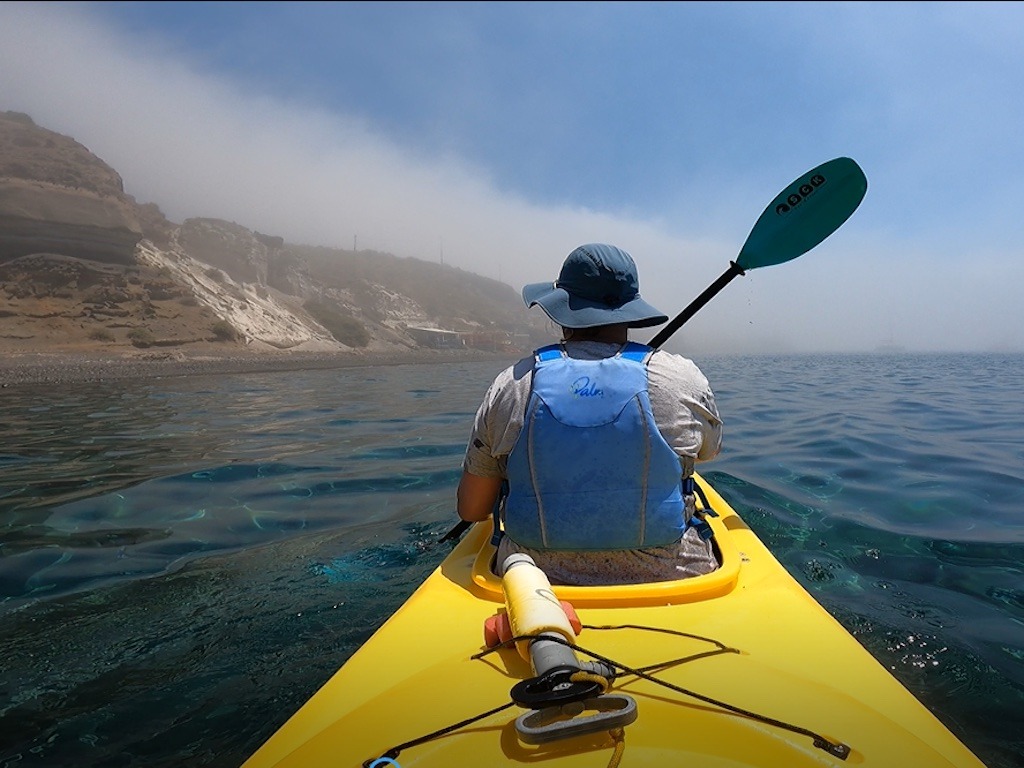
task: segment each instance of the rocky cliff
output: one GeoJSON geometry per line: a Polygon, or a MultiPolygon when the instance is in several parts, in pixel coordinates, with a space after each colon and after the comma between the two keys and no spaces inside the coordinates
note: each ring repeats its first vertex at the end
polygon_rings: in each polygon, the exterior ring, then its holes
{"type": "Polygon", "coordinates": [[[161,347],[193,351],[272,350],[387,352],[454,345],[517,353],[543,338],[542,324],[526,312],[516,292],[507,285],[443,265],[369,251],[355,251],[298,245],[215,218],[193,218],[177,224],[167,220],[155,203],[140,204],[126,193],[120,175],[74,139],[39,127],[28,115],[0,111],[0,352],[96,351],[119,352],[161,347]]]}

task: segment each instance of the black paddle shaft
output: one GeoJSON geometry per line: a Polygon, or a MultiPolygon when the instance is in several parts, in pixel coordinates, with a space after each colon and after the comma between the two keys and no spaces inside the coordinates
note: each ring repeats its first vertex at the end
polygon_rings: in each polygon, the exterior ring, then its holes
{"type": "Polygon", "coordinates": [[[744,275],[745,271],[734,261],[730,261],[730,266],[719,278],[706,289],[681,312],[652,338],[648,345],[657,349],[676,331],[728,284],[736,276],[744,275]]]}

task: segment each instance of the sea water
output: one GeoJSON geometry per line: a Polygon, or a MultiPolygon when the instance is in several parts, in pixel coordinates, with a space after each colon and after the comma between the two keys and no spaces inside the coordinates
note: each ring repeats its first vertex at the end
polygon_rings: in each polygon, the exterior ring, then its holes
{"type": "MultiPolygon", "coordinates": [[[[464,446],[479,399],[502,362],[414,365],[5,388],[0,398],[0,766],[238,766],[356,650],[438,563],[451,546],[437,541],[455,523],[454,498],[464,446]]],[[[711,381],[726,425],[721,456],[699,468],[803,585],[991,768],[1024,766],[1024,368],[1024,355],[708,356],[697,361],[711,381]]]]}

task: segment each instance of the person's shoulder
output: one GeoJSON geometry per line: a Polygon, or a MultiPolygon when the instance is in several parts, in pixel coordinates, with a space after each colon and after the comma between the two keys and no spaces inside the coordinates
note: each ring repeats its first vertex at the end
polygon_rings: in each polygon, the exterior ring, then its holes
{"type": "Polygon", "coordinates": [[[700,370],[694,361],[682,355],[661,349],[656,349],[650,357],[650,365],[656,365],[660,367],[669,368],[693,370],[700,370]]]}
{"type": "Polygon", "coordinates": [[[651,356],[649,362],[649,369],[654,373],[659,373],[671,378],[681,380],[685,379],[699,383],[703,385],[707,380],[703,372],[694,361],[682,355],[658,349],[651,356]]]}

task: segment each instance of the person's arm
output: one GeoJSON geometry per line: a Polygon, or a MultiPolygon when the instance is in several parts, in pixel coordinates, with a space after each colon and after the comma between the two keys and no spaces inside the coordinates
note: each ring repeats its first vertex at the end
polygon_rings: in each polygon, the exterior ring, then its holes
{"type": "Polygon", "coordinates": [[[702,462],[712,459],[720,452],[722,444],[722,420],[718,412],[714,394],[706,377],[692,361],[679,355],[659,350],[652,357],[648,368],[651,403],[656,422],[663,435],[683,461],[702,462]]]}
{"type": "Polygon", "coordinates": [[[723,434],[723,424],[716,405],[714,394],[709,385],[705,389],[697,398],[698,405],[691,406],[691,411],[699,423],[702,436],[700,449],[696,457],[697,462],[703,462],[715,458],[721,450],[723,434]]]}
{"type": "Polygon", "coordinates": [[[529,375],[533,365],[532,357],[521,360],[498,375],[488,389],[477,411],[462,466],[463,470],[457,492],[457,511],[460,518],[468,523],[486,520],[492,513],[501,491],[505,476],[504,461],[518,437],[529,394],[529,375]]]}
{"type": "Polygon", "coordinates": [[[464,470],[457,491],[457,511],[460,518],[468,522],[477,522],[485,520],[491,515],[501,489],[502,477],[484,477],[472,474],[464,470]]]}

